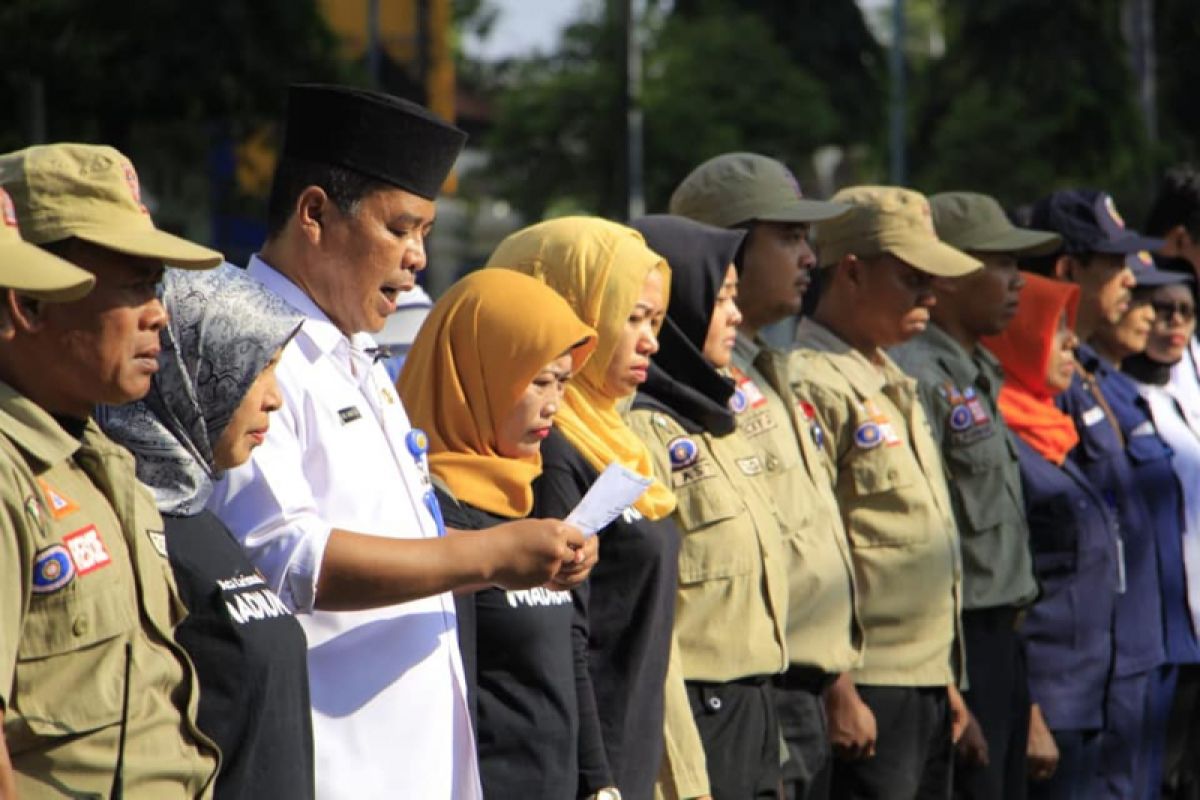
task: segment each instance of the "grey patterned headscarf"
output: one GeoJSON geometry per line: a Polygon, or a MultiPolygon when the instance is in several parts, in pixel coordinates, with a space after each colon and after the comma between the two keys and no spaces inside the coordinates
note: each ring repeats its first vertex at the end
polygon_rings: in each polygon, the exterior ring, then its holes
{"type": "Polygon", "coordinates": [[[185,517],[201,511],[220,475],[213,462],[213,448],[245,395],[276,351],[288,342],[304,318],[298,311],[236,267],[226,264],[209,271],[166,270],[162,294],[170,319],[161,336],[162,349],[150,392],[143,400],[123,406],[98,408],[97,420],[108,435],[134,453],[138,478],[152,490],[160,511],[185,517]]]}

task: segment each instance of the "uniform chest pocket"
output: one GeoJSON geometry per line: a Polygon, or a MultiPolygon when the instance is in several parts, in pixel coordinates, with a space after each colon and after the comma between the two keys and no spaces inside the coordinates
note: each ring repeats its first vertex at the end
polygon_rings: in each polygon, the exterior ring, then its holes
{"type": "MultiPolygon", "coordinates": [[[[893,451],[900,449],[886,446],[858,454],[850,465],[851,476],[856,496],[863,497],[903,491],[912,485],[913,479],[909,471],[893,451]]],[[[911,469],[917,469],[914,464],[911,469]]]]}
{"type": "Polygon", "coordinates": [[[39,736],[59,736],[94,730],[117,723],[121,718],[125,672],[125,642],[137,626],[137,602],[127,581],[110,580],[83,593],[78,585],[69,586],[57,594],[34,598],[24,624],[16,668],[15,708],[31,732],[39,736]]]}
{"type": "Polygon", "coordinates": [[[690,584],[747,574],[753,571],[758,552],[753,520],[732,488],[715,480],[706,480],[677,490],[677,515],[682,535],[679,562],[679,579],[681,584],[690,584]]]}
{"type": "MultiPolygon", "coordinates": [[[[1004,464],[1009,463],[1009,450],[1004,441],[998,437],[995,443],[982,442],[970,447],[948,449],[946,460],[950,475],[949,482],[951,491],[958,498],[972,530],[960,532],[966,534],[988,530],[1004,523],[1006,506],[1010,504],[1004,464]],[[990,449],[983,448],[991,443],[990,449]]],[[[1014,462],[1012,468],[1017,468],[1014,462]]]]}

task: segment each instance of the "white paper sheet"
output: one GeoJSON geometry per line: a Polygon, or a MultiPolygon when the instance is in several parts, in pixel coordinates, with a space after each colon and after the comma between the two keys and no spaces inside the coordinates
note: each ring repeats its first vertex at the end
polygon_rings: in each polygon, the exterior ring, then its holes
{"type": "Polygon", "coordinates": [[[617,463],[612,463],[603,471],[565,521],[576,527],[587,537],[594,535],[614,520],[639,498],[651,484],[653,479],[636,473],[617,463]]]}

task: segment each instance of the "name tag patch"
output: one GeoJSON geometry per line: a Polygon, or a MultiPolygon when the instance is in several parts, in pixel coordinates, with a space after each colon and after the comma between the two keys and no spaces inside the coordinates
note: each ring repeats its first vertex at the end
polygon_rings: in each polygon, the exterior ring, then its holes
{"type": "Polygon", "coordinates": [[[681,470],[673,472],[671,476],[672,489],[679,489],[708,478],[715,477],[717,471],[710,461],[701,461],[681,470]]]}
{"type": "Polygon", "coordinates": [[[362,412],[355,406],[351,406],[346,408],[341,409],[337,412],[341,420],[342,424],[348,424],[362,418],[362,412]]]}
{"type": "Polygon", "coordinates": [[[111,563],[111,558],[101,537],[93,524],[64,536],[63,541],[69,551],[78,575],[82,576],[107,566],[111,563]]]}
{"type": "Polygon", "coordinates": [[[67,548],[59,543],[42,550],[35,557],[33,568],[31,591],[35,594],[47,594],[55,592],[68,585],[75,577],[75,568],[67,548]]]}
{"type": "Polygon", "coordinates": [[[1094,406],[1081,414],[1081,419],[1086,427],[1090,427],[1095,425],[1105,419],[1105,414],[1103,410],[1100,406],[1094,406]]]}

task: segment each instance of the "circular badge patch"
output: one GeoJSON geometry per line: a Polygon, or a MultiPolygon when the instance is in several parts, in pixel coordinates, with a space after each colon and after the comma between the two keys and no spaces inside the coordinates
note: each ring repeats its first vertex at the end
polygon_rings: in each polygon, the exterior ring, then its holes
{"type": "Polygon", "coordinates": [[[949,421],[949,426],[952,431],[959,432],[965,431],[971,427],[973,423],[973,417],[969,408],[965,405],[959,405],[954,407],[950,414],[949,421]]]}
{"type": "Polygon", "coordinates": [[[746,394],[740,387],[737,387],[728,402],[729,407],[735,414],[739,414],[745,411],[748,405],[746,394]]]}
{"type": "Polygon", "coordinates": [[[66,586],[74,578],[75,570],[73,562],[68,551],[65,546],[58,544],[48,547],[36,555],[33,567],[32,588],[33,593],[44,594],[54,592],[66,586]]]}
{"type": "Polygon", "coordinates": [[[423,430],[414,428],[406,435],[406,445],[411,455],[415,458],[419,458],[425,454],[428,450],[428,438],[426,434],[423,430]]]}
{"type": "Polygon", "coordinates": [[[698,460],[699,452],[696,443],[690,438],[686,436],[679,436],[669,441],[667,447],[671,464],[673,470],[680,470],[692,465],[698,460]]]}
{"type": "Polygon", "coordinates": [[[881,444],[882,440],[882,434],[878,424],[871,422],[866,422],[859,426],[854,433],[854,438],[858,447],[862,449],[871,449],[881,444]]]}

